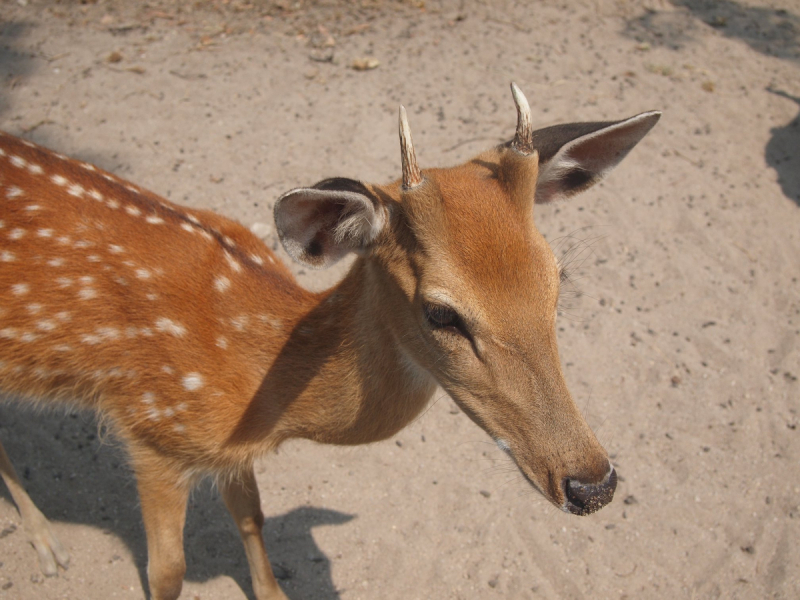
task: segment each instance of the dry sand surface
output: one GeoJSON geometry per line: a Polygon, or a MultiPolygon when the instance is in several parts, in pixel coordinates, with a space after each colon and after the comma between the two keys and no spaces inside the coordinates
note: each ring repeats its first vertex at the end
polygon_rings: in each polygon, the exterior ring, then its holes
{"type": "MultiPolygon", "coordinates": [[[[503,454],[442,392],[424,415],[390,441],[363,447],[337,448],[292,441],[257,464],[269,554],[286,592],[292,599],[800,598],[800,141],[800,8],[794,0],[503,1],[345,2],[328,1],[70,2],[6,0],[0,4],[0,128],[97,165],[176,201],[222,213],[258,230],[269,247],[278,248],[271,220],[271,206],[281,192],[337,174],[382,183],[400,176],[396,106],[406,104],[422,168],[458,163],[513,134],[515,115],[507,84],[514,79],[529,96],[537,125],[622,118],[651,108],[665,111],[661,122],[604,183],[565,204],[537,207],[537,224],[559,254],[571,257],[572,279],[559,321],[559,343],[567,380],[578,403],[622,476],[614,503],[586,519],[562,514],[530,489],[503,454]]],[[[27,487],[73,556],[70,569],[45,580],[5,487],[0,488],[0,599],[142,599],[146,556],[135,485],[120,447],[101,436],[91,415],[34,412],[13,403],[0,405],[0,435],[27,487]]],[[[252,598],[246,560],[235,528],[213,489],[205,484],[191,499],[186,534],[188,570],[183,598],[252,598]]],[[[344,271],[305,273],[294,267],[304,286],[327,287],[344,271]]]]}

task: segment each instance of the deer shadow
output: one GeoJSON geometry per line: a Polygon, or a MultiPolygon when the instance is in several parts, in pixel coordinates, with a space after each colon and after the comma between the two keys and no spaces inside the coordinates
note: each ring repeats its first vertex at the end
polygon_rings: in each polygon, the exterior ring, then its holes
{"type": "MultiPolygon", "coordinates": [[[[794,119],[782,127],[771,129],[772,136],[765,149],[765,156],[767,163],[778,173],[778,181],[785,196],[792,200],[800,207],[800,111],[794,119]]],[[[792,101],[800,107],[800,97],[793,96],[783,91],[767,88],[768,92],[792,101]]]]}
{"type": "Polygon", "coordinates": [[[32,73],[35,67],[33,56],[31,52],[16,48],[18,41],[23,38],[32,25],[26,22],[14,21],[3,22],[0,19],[0,80],[3,84],[0,88],[0,115],[10,109],[10,103],[7,91],[21,84],[28,75],[32,73]]]}
{"type": "MultiPolygon", "coordinates": [[[[147,590],[147,550],[134,479],[123,450],[116,442],[98,436],[98,424],[89,413],[54,411],[44,413],[0,402],[0,437],[23,483],[34,502],[49,519],[92,526],[117,537],[129,548],[143,588],[147,590]]],[[[264,535],[273,569],[288,598],[318,598],[322,600],[336,600],[341,596],[331,577],[331,563],[315,542],[312,533],[313,527],[344,524],[353,519],[354,515],[312,506],[305,506],[265,519],[264,535]]],[[[193,493],[189,502],[185,532],[186,581],[203,582],[225,575],[232,578],[249,599],[254,599],[248,564],[237,529],[218,495],[209,484],[202,484],[193,493]]],[[[13,505],[13,501],[4,485],[0,485],[0,496],[13,505]]],[[[31,569],[39,569],[35,553],[30,549],[31,569]]]]}

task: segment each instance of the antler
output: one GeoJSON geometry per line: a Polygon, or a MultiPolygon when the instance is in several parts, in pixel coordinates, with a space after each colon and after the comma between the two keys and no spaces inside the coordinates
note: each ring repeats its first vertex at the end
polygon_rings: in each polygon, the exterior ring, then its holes
{"type": "Polygon", "coordinates": [[[515,104],[518,118],[516,133],[511,145],[515,150],[524,155],[528,155],[534,152],[533,143],[533,132],[530,107],[526,98],[518,86],[512,81],[511,89],[515,104]]]}
{"type": "Polygon", "coordinates": [[[423,180],[421,172],[417,164],[405,108],[401,105],[399,111],[399,121],[402,167],[402,181],[404,189],[411,189],[421,184],[423,180]]]}

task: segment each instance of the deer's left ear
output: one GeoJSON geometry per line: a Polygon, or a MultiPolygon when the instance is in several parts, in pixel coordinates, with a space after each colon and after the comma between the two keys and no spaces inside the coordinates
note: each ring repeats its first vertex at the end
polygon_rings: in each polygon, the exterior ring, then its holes
{"type": "Polygon", "coordinates": [[[575,123],[550,127],[533,132],[533,146],[538,150],[540,163],[536,192],[536,203],[545,203],[571,196],[590,187],[610,172],[651,129],[659,120],[661,112],[651,111],[617,122],[575,123]]]}
{"type": "Polygon", "coordinates": [[[386,221],[385,209],[361,182],[343,178],[335,178],[322,181],[310,188],[302,188],[289,191],[277,200],[274,209],[274,216],[279,237],[288,254],[296,261],[313,268],[325,268],[335,263],[347,254],[368,248],[382,230],[386,221]]]}

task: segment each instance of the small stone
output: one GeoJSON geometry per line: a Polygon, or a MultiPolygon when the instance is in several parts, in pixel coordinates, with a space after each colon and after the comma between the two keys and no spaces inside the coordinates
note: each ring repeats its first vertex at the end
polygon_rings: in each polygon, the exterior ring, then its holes
{"type": "Polygon", "coordinates": [[[492,495],[491,494],[490,492],[485,490],[481,490],[480,493],[483,497],[488,498],[492,495]]]}
{"type": "Polygon", "coordinates": [[[120,52],[116,51],[113,51],[108,55],[106,59],[108,63],[112,63],[113,64],[121,62],[123,60],[123,56],[120,52]]]}
{"type": "Polygon", "coordinates": [[[637,504],[638,500],[633,495],[629,495],[623,500],[624,504],[629,505],[637,504]]]}
{"type": "Polygon", "coordinates": [[[351,68],[358,71],[362,71],[371,70],[376,68],[381,64],[376,58],[372,57],[364,57],[355,59],[351,64],[351,68]]]}
{"type": "Polygon", "coordinates": [[[334,51],[332,47],[324,47],[322,48],[316,48],[312,50],[309,54],[309,58],[313,61],[318,62],[333,62],[334,55],[334,51]]]}
{"type": "Polygon", "coordinates": [[[269,224],[261,222],[256,222],[251,225],[250,230],[253,234],[262,239],[265,239],[271,234],[272,230],[271,226],[269,224]]]}

